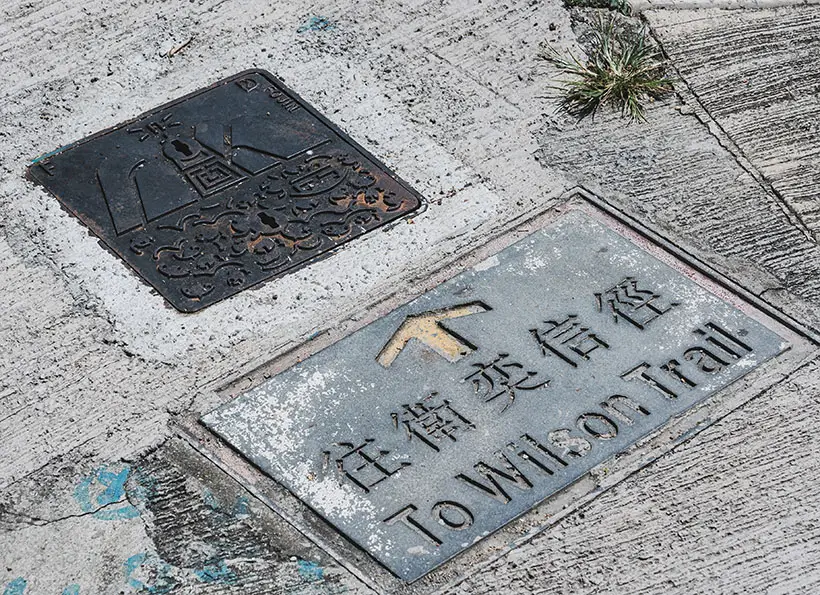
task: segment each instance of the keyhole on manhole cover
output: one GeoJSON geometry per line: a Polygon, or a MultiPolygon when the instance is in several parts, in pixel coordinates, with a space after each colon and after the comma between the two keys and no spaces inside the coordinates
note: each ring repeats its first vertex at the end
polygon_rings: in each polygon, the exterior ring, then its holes
{"type": "Polygon", "coordinates": [[[259,213],[259,218],[263,223],[272,228],[278,228],[278,223],[274,217],[264,212],[259,213]]]}
{"type": "Polygon", "coordinates": [[[190,157],[194,154],[188,144],[182,141],[178,140],[174,140],[172,143],[175,149],[187,157],[190,157]]]}

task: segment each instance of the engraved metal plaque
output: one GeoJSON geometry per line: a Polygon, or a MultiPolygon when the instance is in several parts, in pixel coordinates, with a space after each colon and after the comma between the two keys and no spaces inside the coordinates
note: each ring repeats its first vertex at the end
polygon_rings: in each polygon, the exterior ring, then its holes
{"type": "Polygon", "coordinates": [[[255,284],[311,262],[341,244],[418,208],[422,201],[414,191],[269,73],[256,70],[245,72],[159,108],[136,119],[59,150],[33,163],[28,174],[52,193],[177,309],[186,312],[196,311],[255,284]]]}
{"type": "Polygon", "coordinates": [[[204,423],[404,581],[412,581],[519,516],[660,427],[788,348],[788,340],[694,280],[697,276],[660,259],[591,214],[573,209],[511,246],[204,416],[204,423]]]}

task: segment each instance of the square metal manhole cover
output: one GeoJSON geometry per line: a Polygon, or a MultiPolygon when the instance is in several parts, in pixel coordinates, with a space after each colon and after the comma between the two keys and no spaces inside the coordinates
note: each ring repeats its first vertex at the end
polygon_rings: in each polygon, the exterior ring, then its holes
{"type": "Polygon", "coordinates": [[[404,581],[413,581],[500,528],[704,400],[789,348],[789,335],[738,296],[708,288],[699,275],[658,248],[630,237],[592,209],[568,209],[528,236],[204,416],[203,423],[404,581]]]}
{"type": "Polygon", "coordinates": [[[256,70],[245,72],[156,109],[136,119],[65,147],[31,165],[30,176],[39,182],[180,311],[193,312],[255,284],[311,262],[341,244],[419,208],[422,198],[390,171],[269,73],[256,70]]]}

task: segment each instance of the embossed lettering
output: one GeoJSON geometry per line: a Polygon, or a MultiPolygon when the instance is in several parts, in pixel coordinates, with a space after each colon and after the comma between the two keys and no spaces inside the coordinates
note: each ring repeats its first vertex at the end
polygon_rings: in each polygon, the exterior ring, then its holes
{"type": "Polygon", "coordinates": [[[665,385],[646,372],[652,367],[648,362],[643,362],[633,368],[621,374],[621,377],[626,380],[638,380],[648,385],[666,398],[673,399],[677,398],[677,394],[665,385]]]}
{"type": "Polygon", "coordinates": [[[676,380],[687,387],[692,388],[697,386],[697,384],[684,375],[678,370],[680,363],[675,359],[671,359],[665,364],[658,367],[665,372],[666,372],[676,380]]]}
{"type": "Polygon", "coordinates": [[[606,307],[612,315],[613,319],[616,323],[623,319],[640,329],[644,329],[649,323],[679,304],[678,302],[664,302],[659,294],[653,291],[639,288],[637,279],[633,277],[625,277],[620,283],[600,293],[595,294],[598,310],[603,312],[606,307]]]}
{"type": "Polygon", "coordinates": [[[502,480],[521,490],[525,491],[532,488],[532,482],[514,465],[509,460],[503,453],[496,453],[502,464],[504,470],[489,465],[484,462],[477,463],[474,468],[487,482],[483,482],[479,479],[475,479],[465,474],[458,474],[456,478],[493,499],[504,504],[510,502],[511,498],[501,485],[498,480],[502,480]]]}
{"type": "Polygon", "coordinates": [[[520,443],[512,442],[507,445],[508,449],[516,453],[518,457],[532,464],[542,471],[549,475],[553,475],[554,471],[553,467],[566,467],[568,463],[530,435],[525,434],[520,437],[520,443]],[[545,457],[548,459],[549,463],[545,462],[545,457]]]}
{"type": "Polygon", "coordinates": [[[153,136],[159,139],[161,142],[168,138],[168,133],[169,129],[179,127],[182,125],[180,121],[173,120],[173,113],[167,113],[161,117],[148,121],[139,127],[127,129],[126,133],[139,135],[139,141],[143,142],[153,136]]]}
{"type": "Polygon", "coordinates": [[[300,107],[299,103],[280,89],[273,87],[269,87],[267,90],[268,95],[279,103],[285,109],[289,112],[296,112],[300,107]]]}
{"type": "Polygon", "coordinates": [[[442,541],[431,532],[424,527],[421,523],[412,517],[413,513],[417,512],[418,508],[411,504],[406,506],[394,514],[382,521],[388,525],[393,525],[400,522],[421,536],[430,543],[437,547],[441,545],[442,541]]]}
{"type": "Polygon", "coordinates": [[[562,450],[561,455],[563,457],[571,456],[577,458],[586,456],[592,448],[591,443],[586,439],[582,437],[572,436],[569,429],[562,428],[548,433],[548,439],[551,445],[562,450]]]}
{"type": "Polygon", "coordinates": [[[506,361],[510,354],[502,353],[488,364],[477,363],[471,365],[478,369],[463,380],[471,380],[476,394],[481,393],[481,397],[486,402],[490,402],[501,396],[506,396],[506,403],[501,410],[502,414],[515,400],[517,391],[531,391],[548,386],[550,380],[537,381],[538,372],[529,370],[525,372],[522,364],[512,361],[506,361]]]}
{"type": "Polygon", "coordinates": [[[629,407],[633,412],[641,414],[645,416],[649,415],[650,411],[642,405],[623,395],[612,395],[605,401],[601,403],[602,409],[615,418],[628,425],[632,425],[635,421],[623,411],[623,406],[629,407]]]}
{"type": "Polygon", "coordinates": [[[560,323],[553,320],[545,321],[543,326],[529,331],[538,343],[544,355],[555,355],[573,367],[577,367],[580,360],[589,360],[589,354],[599,348],[609,349],[609,345],[587,327],[578,322],[578,315],[570,315],[560,323]]]}
{"type": "Polygon", "coordinates": [[[474,516],[466,506],[453,501],[442,501],[435,504],[432,508],[431,512],[438,521],[450,529],[457,531],[461,531],[469,528],[474,523],[474,516]]]}
{"type": "Polygon", "coordinates": [[[252,78],[244,78],[236,81],[236,85],[246,92],[250,92],[256,89],[259,85],[258,81],[257,81],[252,78]]]}
{"type": "Polygon", "coordinates": [[[394,475],[404,468],[410,466],[410,461],[389,461],[390,451],[376,448],[373,444],[376,439],[368,438],[362,443],[357,445],[350,442],[342,442],[334,444],[336,452],[330,451],[324,451],[325,468],[329,467],[331,460],[335,462],[338,472],[352,483],[367,493],[378,484],[394,475]]]}
{"type": "Polygon", "coordinates": [[[604,440],[608,440],[616,437],[618,433],[617,425],[609,418],[603,414],[595,413],[583,413],[576,421],[577,426],[592,437],[604,440]]]}
{"type": "Polygon", "coordinates": [[[719,372],[729,365],[729,362],[725,361],[706,348],[700,347],[694,347],[687,350],[683,356],[686,360],[694,363],[698,369],[702,372],[711,374],[719,372]]]}
{"type": "Polygon", "coordinates": [[[753,348],[715,323],[710,322],[705,324],[703,328],[696,329],[692,332],[702,337],[707,342],[720,349],[726,354],[735,359],[739,359],[745,354],[753,351],[753,348]]]}
{"type": "Polygon", "coordinates": [[[402,406],[403,411],[391,414],[395,428],[403,427],[409,440],[416,437],[429,447],[436,451],[440,451],[439,442],[446,438],[453,442],[457,442],[457,436],[466,431],[475,429],[475,425],[452,407],[449,400],[438,400],[438,393],[433,392],[422,400],[412,405],[406,404],[402,406]]]}

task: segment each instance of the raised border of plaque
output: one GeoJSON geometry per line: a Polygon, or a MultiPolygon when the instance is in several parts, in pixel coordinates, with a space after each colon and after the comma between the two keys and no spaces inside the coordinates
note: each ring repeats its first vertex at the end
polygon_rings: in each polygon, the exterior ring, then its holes
{"type": "MultiPolygon", "coordinates": [[[[201,406],[204,413],[220,403],[226,404],[366,326],[377,321],[426,292],[487,261],[507,247],[573,213],[580,213],[623,237],[785,341],[749,371],[733,378],[730,383],[675,415],[658,428],[630,442],[569,483],[500,526],[430,568],[404,573],[389,570],[295,495],[291,489],[268,476],[194,417],[181,421],[177,429],[200,452],[210,459],[371,587],[383,593],[416,595],[442,589],[462,580],[467,568],[472,572],[498,558],[544,529],[765,390],[797,367],[817,348],[818,338],[794,320],[777,311],[696,259],[587,191],[579,188],[568,193],[555,205],[528,220],[511,223],[484,246],[448,264],[417,287],[412,295],[393,298],[375,307],[351,327],[328,332],[224,386],[216,388],[210,399],[201,406]]],[[[648,385],[653,391],[686,390],[692,382],[672,362],[665,373],[679,376],[678,386],[658,384],[652,370],[635,367],[629,380],[648,385]]],[[[650,304],[631,320],[622,316],[620,322],[635,327],[648,324],[677,305],[649,295],[650,304]]],[[[443,525],[436,530],[455,529],[469,517],[449,501],[440,511],[443,525]]],[[[588,416],[588,434],[606,438],[610,428],[604,418],[588,416]]],[[[518,396],[525,400],[541,388],[535,377],[526,377],[518,396]]],[[[589,336],[584,350],[564,354],[570,357],[594,356],[593,350],[606,348],[589,336]]],[[[376,355],[383,366],[403,356],[388,344],[376,355]]],[[[712,338],[729,349],[727,357],[743,356],[738,350],[748,347],[741,337],[731,346],[718,336],[712,338]]],[[[617,418],[642,415],[641,407],[626,410],[611,402],[609,411],[617,418]]],[[[515,407],[507,391],[498,399],[488,399],[485,404],[505,409],[515,407]]],[[[620,295],[633,298],[646,289],[627,280],[620,295]]],[[[396,523],[400,527],[412,529],[412,521],[420,519],[412,509],[396,523]]],[[[602,298],[600,312],[617,317],[624,313],[602,298]]],[[[473,304],[472,311],[455,313],[462,317],[481,313],[481,304],[473,304]]],[[[560,349],[552,350],[544,354],[563,364],[560,349]]],[[[720,361],[701,361],[705,366],[720,365],[720,361]]],[[[440,346],[439,356],[447,356],[447,346],[440,346]]],[[[465,416],[459,429],[469,429],[465,416]]],[[[547,335],[534,333],[534,339],[544,339],[547,335]]],[[[441,445],[428,440],[428,449],[441,445]]],[[[465,339],[453,332],[455,340],[465,339]]],[[[510,368],[509,372],[527,371],[510,368]]]]}
{"type": "Polygon", "coordinates": [[[34,160],[28,170],[28,177],[48,190],[106,246],[179,311],[192,313],[258,284],[280,276],[324,258],[345,243],[417,211],[424,204],[421,195],[273,75],[261,69],[251,69],[232,76],[34,160]]]}

